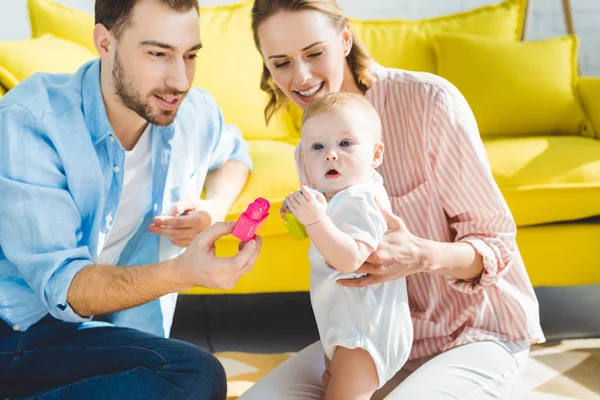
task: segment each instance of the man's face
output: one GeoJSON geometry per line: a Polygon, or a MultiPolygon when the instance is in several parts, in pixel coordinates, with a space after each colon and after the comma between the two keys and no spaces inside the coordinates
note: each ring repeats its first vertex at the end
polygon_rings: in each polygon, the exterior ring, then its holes
{"type": "Polygon", "coordinates": [[[179,13],[156,0],[142,0],[133,9],[131,22],[124,30],[114,49],[112,68],[114,91],[124,104],[150,123],[163,126],[171,124],[182,101],[190,89],[195,74],[196,54],[201,46],[199,31],[199,20],[195,7],[184,13],[179,13]]]}

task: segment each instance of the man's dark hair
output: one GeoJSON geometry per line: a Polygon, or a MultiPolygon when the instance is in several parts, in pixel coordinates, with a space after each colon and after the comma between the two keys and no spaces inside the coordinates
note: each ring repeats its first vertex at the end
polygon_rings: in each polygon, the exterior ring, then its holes
{"type": "MultiPolygon", "coordinates": [[[[131,22],[132,12],[135,6],[140,0],[95,0],[95,23],[104,25],[118,40],[123,32],[131,22]]],[[[184,13],[188,11],[193,7],[199,12],[199,7],[198,0],[155,0],[168,6],[175,11],[180,13],[184,13]]]]}

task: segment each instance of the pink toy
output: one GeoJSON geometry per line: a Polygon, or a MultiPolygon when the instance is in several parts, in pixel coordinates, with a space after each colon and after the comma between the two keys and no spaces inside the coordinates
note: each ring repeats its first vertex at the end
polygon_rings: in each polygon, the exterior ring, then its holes
{"type": "Polygon", "coordinates": [[[260,231],[267,217],[270,206],[269,201],[263,198],[258,198],[248,206],[246,211],[242,213],[236,224],[232,233],[234,236],[245,242],[247,242],[255,238],[256,234],[260,231]]]}

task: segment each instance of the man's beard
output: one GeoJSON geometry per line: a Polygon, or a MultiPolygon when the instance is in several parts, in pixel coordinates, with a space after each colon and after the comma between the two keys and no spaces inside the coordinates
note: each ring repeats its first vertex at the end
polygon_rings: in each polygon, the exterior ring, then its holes
{"type": "MultiPolygon", "coordinates": [[[[166,126],[171,124],[176,116],[177,110],[160,110],[158,114],[154,114],[148,100],[145,101],[141,95],[136,91],[131,79],[128,79],[122,66],[118,51],[115,52],[115,63],[113,69],[113,76],[116,94],[126,106],[135,112],[141,117],[150,123],[154,125],[166,126]]],[[[156,91],[150,96],[159,95],[163,96],[168,95],[181,95],[186,93],[175,90],[166,90],[159,93],[156,91]]]]}

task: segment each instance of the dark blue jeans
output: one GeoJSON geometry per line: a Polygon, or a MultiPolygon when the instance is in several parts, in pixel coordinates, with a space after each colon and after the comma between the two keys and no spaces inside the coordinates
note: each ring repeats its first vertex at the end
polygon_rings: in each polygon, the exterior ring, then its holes
{"type": "Polygon", "coordinates": [[[45,400],[66,399],[104,400],[109,399],[141,399],[145,400],[188,399],[224,400],[226,396],[226,377],[222,366],[214,356],[193,345],[173,339],[166,339],[131,329],[117,327],[107,323],[94,321],[80,324],[66,323],[47,316],[24,332],[17,332],[0,319],[0,399],[24,398],[45,400]]]}

